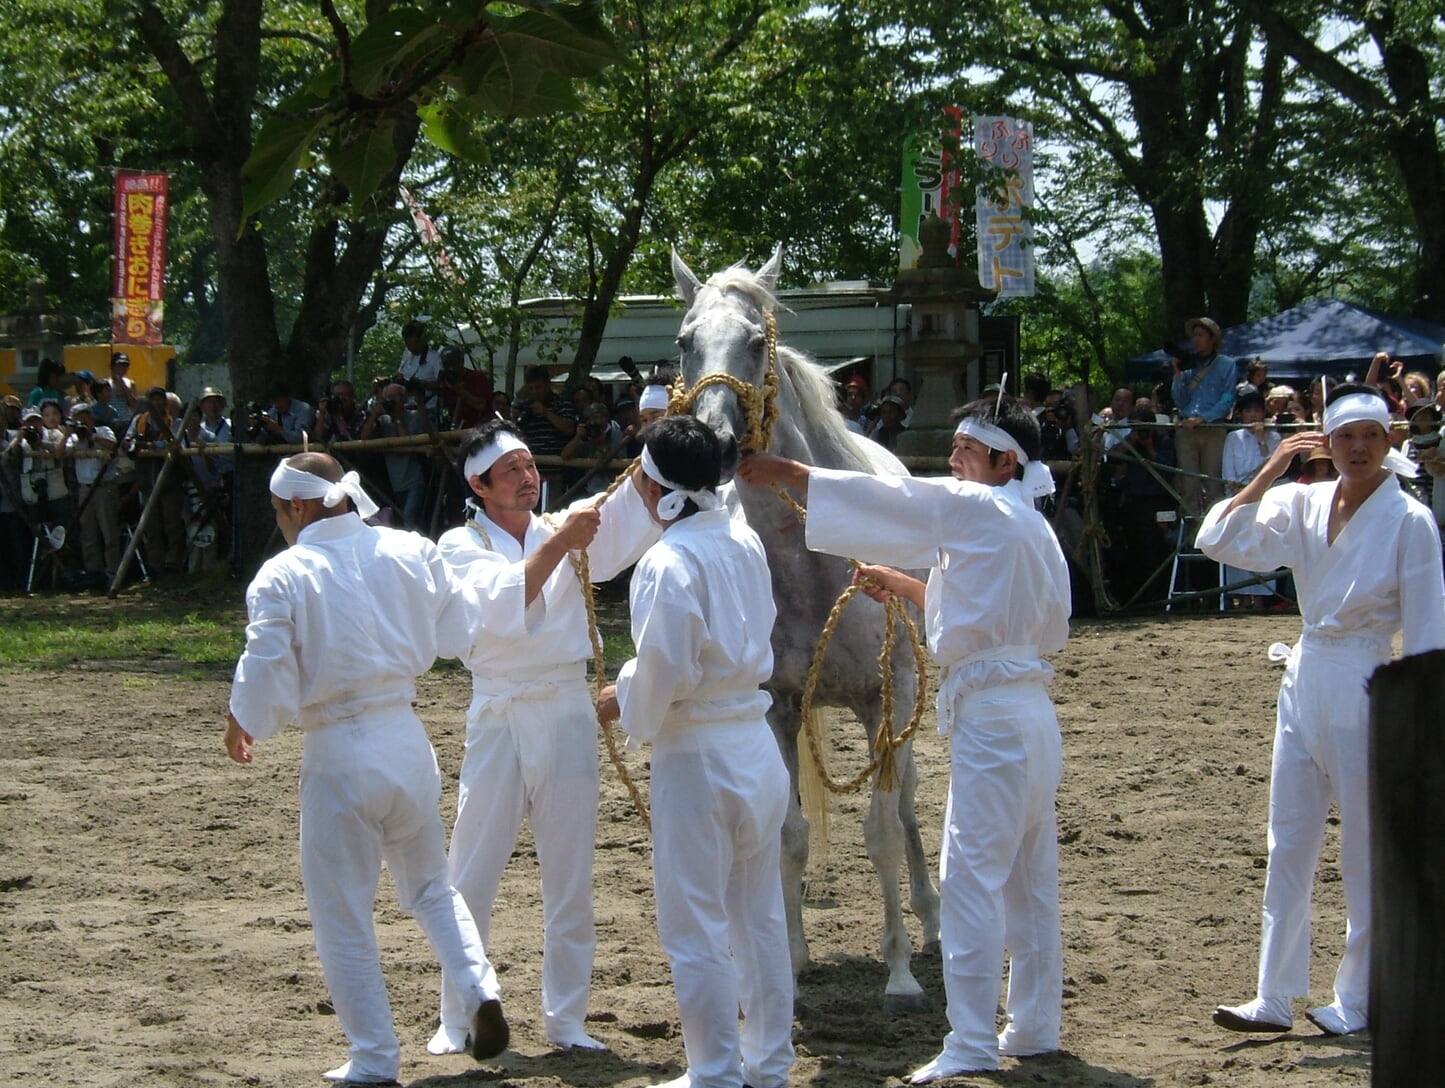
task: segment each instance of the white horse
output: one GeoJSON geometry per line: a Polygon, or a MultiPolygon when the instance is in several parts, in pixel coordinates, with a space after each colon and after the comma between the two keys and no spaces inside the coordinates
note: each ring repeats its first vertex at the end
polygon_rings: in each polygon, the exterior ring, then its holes
{"type": "MultiPolygon", "coordinates": [[[[679,291],[689,308],[678,335],[683,379],[690,390],[707,374],[725,373],[761,390],[771,364],[778,375],[777,417],[769,450],[820,467],[905,473],[907,469],[882,447],[848,431],[837,408],[832,383],[823,370],[799,353],[775,344],[768,331],[782,246],[756,275],[737,265],[701,283],[674,252],[671,263],[679,291]]],[[[808,824],[799,802],[799,734],[802,694],[825,621],[838,595],[852,580],[847,560],[808,551],[795,511],[770,490],[737,482],[738,496],[749,523],[762,540],[768,556],[778,614],[772,637],[775,663],[769,690],[775,699],[768,717],[794,785],[783,832],[782,873],[793,969],[796,975],[809,960],[802,920],[802,882],[808,856],[808,824]]],[[[865,841],[882,890],[885,923],[880,952],[890,971],[883,1004],[887,1012],[925,1008],[924,992],[910,970],[911,942],[903,919],[899,873],[905,856],[909,867],[910,905],[922,923],[924,947],[937,944],[940,900],[931,879],[914,809],[917,774],[910,742],[897,749],[898,786],[882,791],[875,772],[870,808],[865,821],[865,841]]],[[[859,594],[848,606],[830,641],[814,696],[815,704],[850,708],[866,728],[871,746],[883,716],[879,659],[885,628],[884,607],[859,594]]],[[[724,440],[724,480],[732,476],[748,426],[745,409],[728,386],[716,383],[698,391],[692,411],[724,440]]],[[[905,646],[894,646],[893,730],[900,734],[912,714],[916,689],[912,655],[905,646]]]]}

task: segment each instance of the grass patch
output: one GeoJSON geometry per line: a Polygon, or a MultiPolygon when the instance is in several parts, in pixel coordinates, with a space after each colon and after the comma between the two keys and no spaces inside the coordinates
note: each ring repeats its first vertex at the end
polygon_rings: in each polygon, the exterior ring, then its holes
{"type": "Polygon", "coordinates": [[[40,621],[8,615],[0,631],[0,663],[31,668],[58,668],[76,662],[143,662],[172,661],[205,666],[233,664],[244,647],[244,626],[230,619],[218,620],[192,612],[176,620],[169,618],[134,617],[114,612],[105,616],[78,610],[72,615],[52,615],[40,621]]]}

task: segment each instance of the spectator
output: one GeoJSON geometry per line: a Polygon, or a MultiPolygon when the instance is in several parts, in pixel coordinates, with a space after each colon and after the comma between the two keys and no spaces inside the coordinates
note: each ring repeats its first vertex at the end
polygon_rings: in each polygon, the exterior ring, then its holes
{"type": "Polygon", "coordinates": [[[1245,379],[1236,385],[1236,401],[1252,392],[1264,397],[1268,391],[1268,365],[1259,357],[1255,357],[1246,366],[1246,372],[1245,379]]]}
{"type": "Polygon", "coordinates": [[[22,405],[19,397],[12,394],[4,397],[3,414],[0,418],[0,485],[0,591],[24,590],[28,575],[32,537],[20,511],[22,503],[19,465],[20,461],[18,443],[20,438],[22,405]]]}
{"type": "Polygon", "coordinates": [[[1146,579],[1153,575],[1154,597],[1163,597],[1167,591],[1164,562],[1172,552],[1178,509],[1174,498],[1163,481],[1171,481],[1176,458],[1171,428],[1157,426],[1152,407],[1139,401],[1129,419],[1131,425],[1125,443],[1128,451],[1113,458],[1113,478],[1122,496],[1118,506],[1120,548],[1110,547],[1110,580],[1121,600],[1128,600],[1137,594],[1146,579]],[[1154,473],[1140,461],[1156,467],[1154,473]]]}
{"type": "MultiPolygon", "coordinates": [[[[1228,433],[1223,453],[1222,471],[1228,493],[1233,496],[1246,486],[1281,442],[1281,434],[1266,425],[1264,403],[1257,393],[1249,392],[1237,401],[1237,410],[1243,427],[1228,433]]],[[[1258,612],[1275,590],[1272,582],[1243,586],[1231,595],[1230,606],[1258,612]]],[[[1224,581],[1229,584],[1243,580],[1250,573],[1226,565],[1224,569],[1224,581]]]]}
{"type": "Polygon", "coordinates": [[[638,405],[639,428],[644,428],[653,421],[667,415],[670,401],[670,393],[666,382],[659,380],[650,381],[643,387],[638,405]]]}
{"type": "Polygon", "coordinates": [[[63,460],[67,435],[57,401],[47,399],[40,408],[27,407],[22,413],[16,449],[20,457],[20,492],[31,522],[38,525],[68,527],[73,513],[73,504],[66,482],[63,460]],[[32,456],[35,454],[49,454],[55,456],[32,456]]]}
{"type": "MultiPolygon", "coordinates": [[[[137,458],[136,477],[143,506],[156,494],[157,509],[147,525],[143,540],[143,546],[150,577],[181,572],[184,567],[185,547],[183,474],[163,473],[164,457],[137,458]]],[[[134,417],[122,442],[122,448],[129,453],[167,450],[174,439],[177,422],[165,389],[157,385],[147,392],[147,410],[134,417]]]]}
{"type": "Polygon", "coordinates": [[[1445,411],[1445,370],[1442,370],[1437,376],[1435,383],[1435,391],[1434,398],[1437,405],[1445,411]]]}
{"type": "Polygon", "coordinates": [[[1187,515],[1198,515],[1220,498],[1223,492],[1221,478],[1223,446],[1226,432],[1220,425],[1229,419],[1234,399],[1236,367],[1234,360],[1220,352],[1222,335],[1218,324],[1209,318],[1195,318],[1185,322],[1185,331],[1191,342],[1191,358],[1187,367],[1178,358],[1172,359],[1173,375],[1172,391],[1179,417],[1176,447],[1181,471],[1197,475],[1180,477],[1179,489],[1187,515]]]}
{"type": "Polygon", "coordinates": [[[1106,424],[1101,444],[1105,453],[1128,439],[1130,432],[1129,422],[1136,403],[1136,396],[1133,390],[1127,387],[1119,387],[1113,391],[1109,407],[1106,411],[1108,415],[1108,419],[1095,418],[1095,425],[1106,424]]]}
{"type": "Polygon", "coordinates": [[[1022,399],[1036,418],[1040,417],[1046,405],[1051,388],[1046,375],[1036,372],[1024,374],[1022,384],[1022,399]]]}
{"type": "MultiPolygon", "coordinates": [[[[215,446],[226,447],[233,445],[231,425],[225,414],[226,398],[218,389],[208,388],[202,392],[199,403],[200,413],[192,420],[187,437],[188,443],[202,449],[215,446]]],[[[208,454],[192,459],[193,470],[203,492],[210,494],[229,491],[235,468],[235,454],[208,454]]]]}
{"type": "MultiPolygon", "coordinates": [[[[419,532],[424,511],[426,483],[421,450],[387,450],[384,458],[389,488],[405,529],[419,532]]],[[[424,414],[409,397],[405,385],[393,383],[384,387],[381,398],[372,404],[361,438],[388,437],[426,434],[426,420],[424,414]]]]}
{"type": "Polygon", "coordinates": [[[1046,461],[1066,461],[1071,459],[1072,455],[1065,435],[1074,428],[1071,411],[1065,404],[1062,390],[1049,390],[1045,395],[1044,403],[1037,415],[1040,426],[1042,459],[1046,461]]]}
{"type": "Polygon", "coordinates": [[[95,425],[92,407],[84,402],[74,405],[70,413],[72,428],[66,443],[67,453],[103,453],[104,457],[76,457],[74,461],[82,560],[87,581],[97,587],[108,587],[119,569],[123,550],[119,514],[119,492],[113,458],[119,444],[111,427],[95,425]]]}
{"type": "Polygon", "coordinates": [[[842,391],[843,399],[841,410],[845,423],[849,430],[859,434],[864,434],[866,425],[865,409],[868,403],[869,391],[867,380],[860,374],[855,373],[844,382],[842,391]]]}
{"type": "Polygon", "coordinates": [[[440,352],[441,368],[439,401],[445,428],[453,430],[471,429],[490,417],[493,392],[491,376],[483,369],[467,366],[467,358],[461,348],[451,344],[440,352]]]}
{"type": "MultiPolygon", "coordinates": [[[[914,401],[913,389],[910,381],[903,377],[897,377],[888,384],[886,394],[896,397],[904,407],[901,422],[903,428],[911,427],[914,401]]],[[[881,400],[880,402],[880,418],[881,416],[881,400]]]]}
{"type": "Polygon", "coordinates": [[[1310,452],[1301,469],[1297,482],[1302,484],[1323,483],[1330,483],[1337,479],[1339,475],[1328,450],[1320,446],[1310,452]]]}
{"type": "Polygon", "coordinates": [[[880,399],[878,407],[878,419],[867,436],[890,451],[896,449],[897,438],[908,428],[904,422],[907,410],[905,403],[900,397],[891,392],[880,399]]]}
{"type": "Polygon", "coordinates": [[[404,385],[410,390],[425,396],[425,407],[435,418],[438,407],[438,393],[441,388],[441,358],[437,351],[428,346],[423,325],[414,321],[405,324],[402,331],[405,348],[394,381],[404,385]]]}
{"type": "Polygon", "coordinates": [[[1430,400],[1433,395],[1433,387],[1428,375],[1418,371],[1405,372],[1401,379],[1403,385],[1405,389],[1407,403],[1413,404],[1421,400],[1430,400]]]}
{"type": "MultiPolygon", "coordinates": [[[[578,429],[578,417],[571,404],[563,397],[553,392],[549,372],[542,366],[532,366],[525,371],[524,382],[513,408],[518,426],[533,453],[538,456],[559,456],[566,443],[578,429]]],[[[549,474],[544,470],[544,478],[549,474]]]]}
{"type": "Polygon", "coordinates": [[[319,442],[350,441],[358,439],[367,417],[366,411],[356,400],[353,384],[344,378],[331,383],[329,395],[324,398],[316,414],[315,437],[319,442]]]}
{"type": "MultiPolygon", "coordinates": [[[[624,439],[622,430],[609,419],[606,405],[595,401],[586,408],[581,425],[563,448],[561,456],[565,462],[580,466],[576,473],[569,473],[569,487],[584,475],[596,461],[624,439]]],[[[610,470],[590,473],[584,494],[596,494],[606,490],[614,474],[610,470]]]]}
{"type": "Polygon", "coordinates": [[[316,429],[316,410],[309,404],[294,397],[285,382],[276,382],[271,388],[269,396],[270,407],[252,421],[253,430],[258,424],[261,430],[260,438],[263,442],[296,445],[302,445],[304,438],[316,429]]]}
{"type": "Polygon", "coordinates": [[[116,415],[112,425],[118,434],[123,434],[139,409],[139,403],[135,383],[126,376],[132,363],[126,352],[115,352],[111,355],[109,384],[113,392],[113,404],[116,415]]]}
{"type": "Polygon", "coordinates": [[[493,393],[490,399],[492,418],[512,421],[512,398],[504,391],[498,390],[493,393]]]}
{"type": "Polygon", "coordinates": [[[1405,484],[1424,505],[1431,507],[1439,523],[1441,511],[1445,511],[1445,501],[1437,501],[1434,494],[1438,491],[1445,492],[1445,485],[1436,485],[1436,479],[1445,472],[1445,464],[1440,461],[1442,411],[1429,398],[1418,402],[1410,411],[1407,455],[1425,470],[1405,484]]]}
{"type": "Polygon", "coordinates": [[[1301,416],[1301,421],[1318,423],[1322,418],[1329,386],[1329,381],[1324,375],[1314,379],[1310,384],[1308,401],[1304,406],[1309,414],[1301,416]]]}
{"type": "Polygon", "coordinates": [[[1265,400],[1265,414],[1268,421],[1274,424],[1288,424],[1296,422],[1292,407],[1292,403],[1297,396],[1296,391],[1286,383],[1269,387],[1265,400]]]}
{"type": "Polygon", "coordinates": [[[106,426],[123,434],[124,428],[119,421],[119,414],[114,401],[114,389],[108,381],[95,381],[91,386],[93,398],[92,402],[93,416],[96,426],[106,426]]]}
{"type": "Polygon", "coordinates": [[[63,409],[65,398],[63,388],[67,376],[64,365],[47,358],[41,360],[37,372],[37,383],[28,396],[27,405],[38,408],[43,401],[52,400],[63,409]]]}

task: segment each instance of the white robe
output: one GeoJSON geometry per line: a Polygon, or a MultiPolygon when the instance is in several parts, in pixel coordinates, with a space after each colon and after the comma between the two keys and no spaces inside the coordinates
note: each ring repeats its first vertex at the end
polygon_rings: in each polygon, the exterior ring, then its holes
{"type": "MultiPolygon", "coordinates": [[[[473,695],[468,711],[466,748],[460,775],[457,815],[449,854],[451,880],[465,898],[486,943],[493,904],[523,818],[530,822],[537,848],[544,909],[542,991],[543,1026],[550,1042],[569,1046],[583,1036],[595,945],[591,880],[599,784],[596,711],[586,683],[586,664],[592,656],[584,598],[571,560],[561,561],[527,610],[527,634],[514,640],[479,642],[463,659],[472,673],[473,695]]],[[[540,517],[532,516],[523,543],[478,511],[473,524],[450,530],[438,541],[443,557],[458,580],[482,586],[506,584],[523,575],[523,561],[554,533],[540,517]]],[[[636,562],[660,533],[631,483],[621,486],[602,506],[601,525],[587,551],[590,580],[607,581],[636,562]]],[[[454,979],[443,974],[441,1024],[464,1033],[472,1009],[454,979]]]]}
{"type": "Polygon", "coordinates": [[[301,873],[319,958],[341,1026],[350,1040],[350,1074],[360,1079],[395,1079],[400,1061],[371,919],[382,860],[394,877],[400,904],[417,918],[442,965],[464,981],[469,1011],[500,992],[470,912],[447,878],[444,835],[438,812],[440,777],[425,730],[411,708],[415,679],[441,656],[457,656],[487,637],[516,638],[522,631],[524,580],[496,581],[486,597],[453,582],[435,544],[416,534],[368,526],[353,513],[321,520],[302,529],[296,544],[265,562],[247,590],[246,649],[236,668],[229,708],[243,729],[260,742],[293,722],[306,731],[300,781],[301,873]]]}
{"type": "Polygon", "coordinates": [[[633,739],[653,741],[651,780],[655,894],[660,940],[671,963],[691,1083],[699,1088],[783,1088],[792,1064],[793,986],[780,874],[781,830],[788,802],[789,778],[765,717],[772,698],[759,687],[770,678],[773,661],[770,640],[775,611],[766,559],[757,534],[722,508],[694,514],[671,525],[639,563],[631,586],[632,632],[638,656],[621,667],[617,687],[622,726],[633,739]]]}
{"type": "Polygon", "coordinates": [[[1371,906],[1367,761],[1368,700],[1364,685],[1375,667],[1389,659],[1393,634],[1401,631],[1406,655],[1445,647],[1445,590],[1438,534],[1430,511],[1404,493],[1393,474],[1360,506],[1331,545],[1327,541],[1329,515],[1338,483],[1278,486],[1260,500],[1225,514],[1226,501],[1207,514],[1197,536],[1199,548],[1212,558],[1250,569],[1293,568],[1304,631],[1295,647],[1271,646],[1271,658],[1289,656],[1279,699],[1270,792],[1269,855],[1264,901],[1258,997],[1286,999],[1308,993],[1310,895],[1330,802],[1335,800],[1340,812],[1340,867],[1347,907],[1346,951],[1334,980],[1335,1003],[1359,1023],[1368,1017],[1371,906]]]}
{"type": "Polygon", "coordinates": [[[948,1070],[996,1070],[1000,1053],[1022,1055],[1058,1049],[1063,982],[1055,801],[1061,770],[1061,741],[1046,687],[1054,672],[1041,656],[1061,649],[1067,637],[1071,598],[1066,563],[1052,530],[1015,482],[997,488],[956,480],[869,475],[814,469],[809,481],[807,539],[809,548],[903,568],[929,568],[924,608],[928,647],[940,668],[939,731],[950,735],[950,789],[940,872],[942,941],[950,1031],[938,1060],[948,1070]],[[995,1020],[1000,965],[1006,949],[1011,960],[1005,1031],[998,1035],[995,1020]]]}

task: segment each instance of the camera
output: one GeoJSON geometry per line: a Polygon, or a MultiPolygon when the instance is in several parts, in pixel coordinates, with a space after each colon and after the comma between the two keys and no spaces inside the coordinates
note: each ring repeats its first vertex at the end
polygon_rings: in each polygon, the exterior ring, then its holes
{"type": "Polygon", "coordinates": [[[341,398],[334,396],[328,396],[323,399],[323,404],[329,415],[339,415],[343,410],[343,406],[341,398]]]}
{"type": "Polygon", "coordinates": [[[1284,412],[1278,414],[1275,418],[1274,423],[1278,425],[1289,425],[1297,422],[1294,413],[1284,412]]]}
{"type": "Polygon", "coordinates": [[[265,413],[265,407],[258,402],[250,402],[247,407],[247,414],[249,437],[255,439],[266,431],[262,421],[265,413]]]}
{"type": "Polygon", "coordinates": [[[1417,450],[1422,449],[1436,448],[1440,446],[1442,436],[1439,430],[1409,436],[1409,444],[1417,450]]]}
{"type": "Polygon", "coordinates": [[[384,411],[388,414],[394,414],[398,406],[395,398],[384,398],[381,402],[384,411]]]}

